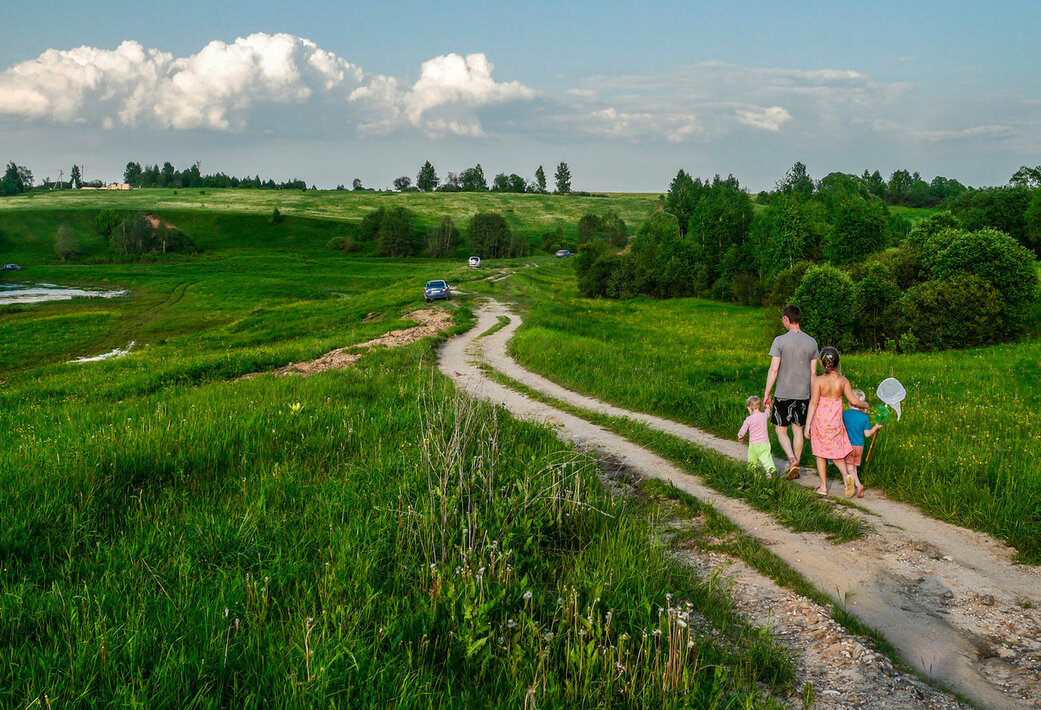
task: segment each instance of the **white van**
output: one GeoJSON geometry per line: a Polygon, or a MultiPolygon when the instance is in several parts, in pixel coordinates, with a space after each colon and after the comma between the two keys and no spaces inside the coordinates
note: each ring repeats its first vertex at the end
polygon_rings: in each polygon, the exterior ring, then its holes
{"type": "Polygon", "coordinates": [[[478,256],[471,256],[468,260],[468,265],[473,268],[480,268],[481,264],[481,258],[478,256]]]}

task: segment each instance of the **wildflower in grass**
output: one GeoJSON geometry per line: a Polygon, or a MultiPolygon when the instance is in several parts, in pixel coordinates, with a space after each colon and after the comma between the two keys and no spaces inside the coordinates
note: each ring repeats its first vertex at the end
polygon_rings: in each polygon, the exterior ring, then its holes
{"type": "Polygon", "coordinates": [[[524,601],[528,601],[532,598],[532,592],[533,591],[529,590],[524,593],[523,597],[524,601]]]}

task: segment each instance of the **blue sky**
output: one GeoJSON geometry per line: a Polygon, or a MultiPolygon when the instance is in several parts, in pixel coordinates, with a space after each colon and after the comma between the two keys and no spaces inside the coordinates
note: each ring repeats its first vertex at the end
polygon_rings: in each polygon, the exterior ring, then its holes
{"type": "Polygon", "coordinates": [[[1026,2],[970,3],[599,3],[310,3],[296,7],[264,2],[201,3],[187,0],[177,3],[20,3],[6,10],[0,33],[0,159],[27,164],[40,179],[76,162],[87,165],[87,177],[118,178],[126,161],[203,163],[203,170],[303,178],[326,188],[360,177],[366,185],[384,186],[430,159],[442,174],[481,162],[487,173],[516,172],[529,179],[538,165],[569,161],[576,188],[661,191],[680,167],[702,176],[730,172],[752,189],[768,188],[796,159],[807,163],[812,175],[906,168],[978,185],[1003,183],[1020,164],[1041,164],[1041,79],[1033,40],[1041,20],[1041,5],[1026,2]]]}

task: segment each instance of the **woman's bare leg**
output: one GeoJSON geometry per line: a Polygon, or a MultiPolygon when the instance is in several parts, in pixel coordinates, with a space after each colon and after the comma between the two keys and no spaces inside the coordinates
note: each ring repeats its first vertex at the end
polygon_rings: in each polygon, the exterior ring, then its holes
{"type": "Polygon", "coordinates": [[[817,468],[820,479],[820,485],[817,491],[822,491],[826,494],[828,489],[826,473],[826,467],[827,463],[826,459],[818,456],[816,459],[817,468]]]}

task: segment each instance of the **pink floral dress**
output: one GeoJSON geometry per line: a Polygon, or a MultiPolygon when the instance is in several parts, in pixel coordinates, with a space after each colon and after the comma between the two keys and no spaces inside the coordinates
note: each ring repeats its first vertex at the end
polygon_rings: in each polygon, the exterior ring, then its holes
{"type": "Polygon", "coordinates": [[[844,458],[853,450],[848,438],[842,418],[842,398],[820,396],[811,426],[811,442],[813,455],[819,457],[831,460],[844,458]]]}

